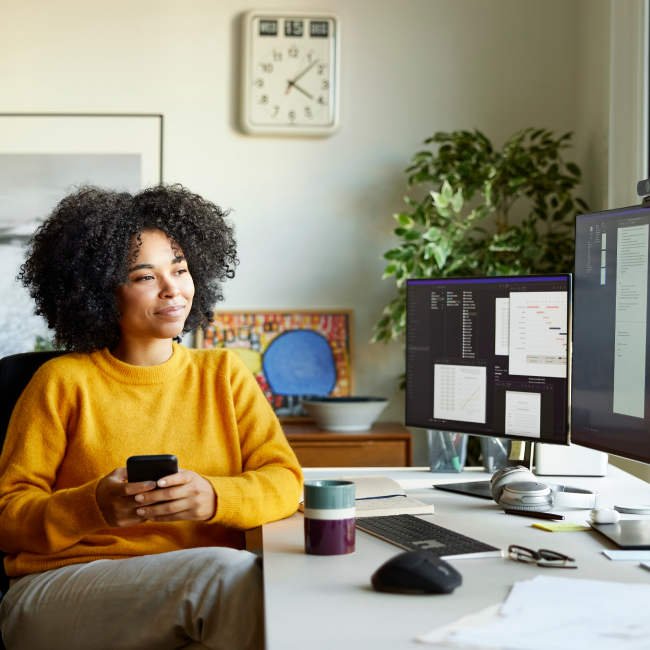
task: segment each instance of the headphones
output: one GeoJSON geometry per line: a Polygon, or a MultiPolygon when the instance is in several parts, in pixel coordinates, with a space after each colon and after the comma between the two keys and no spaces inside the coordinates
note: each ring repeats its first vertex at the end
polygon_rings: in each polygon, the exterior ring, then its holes
{"type": "Polygon", "coordinates": [[[583,509],[598,509],[600,504],[600,495],[596,492],[568,486],[538,482],[536,478],[531,471],[522,466],[503,468],[491,477],[491,492],[495,502],[505,509],[534,512],[544,512],[556,506],[572,507],[583,509]]]}

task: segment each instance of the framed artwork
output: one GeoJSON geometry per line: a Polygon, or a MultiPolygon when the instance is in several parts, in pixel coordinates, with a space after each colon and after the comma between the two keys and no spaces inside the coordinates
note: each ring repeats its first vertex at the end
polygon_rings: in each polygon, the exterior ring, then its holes
{"type": "Polygon", "coordinates": [[[34,231],[60,200],[76,186],[85,183],[113,189],[124,189],[133,192],[162,181],[163,115],[55,114],[14,114],[0,113],[0,252],[7,272],[0,277],[0,301],[3,306],[0,322],[0,357],[33,350],[39,337],[50,339],[44,320],[33,315],[33,303],[27,292],[15,278],[24,259],[24,247],[34,231]]]}
{"type": "Polygon", "coordinates": [[[213,324],[196,334],[196,348],[228,348],[237,353],[254,375],[265,395],[279,417],[303,417],[307,415],[302,406],[302,398],[309,396],[349,396],[353,394],[352,352],[353,348],[353,314],[351,310],[322,311],[247,311],[217,312],[213,324]]]}

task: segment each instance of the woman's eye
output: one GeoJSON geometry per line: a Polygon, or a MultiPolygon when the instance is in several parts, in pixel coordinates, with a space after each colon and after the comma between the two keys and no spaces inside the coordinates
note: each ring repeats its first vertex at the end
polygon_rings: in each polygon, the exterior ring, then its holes
{"type": "Polygon", "coordinates": [[[136,282],[139,282],[148,279],[153,279],[153,276],[149,275],[145,276],[142,276],[136,279],[136,282]]]}
{"type": "Polygon", "coordinates": [[[178,274],[183,274],[188,272],[188,270],[186,269],[180,269],[175,273],[178,274]]]}

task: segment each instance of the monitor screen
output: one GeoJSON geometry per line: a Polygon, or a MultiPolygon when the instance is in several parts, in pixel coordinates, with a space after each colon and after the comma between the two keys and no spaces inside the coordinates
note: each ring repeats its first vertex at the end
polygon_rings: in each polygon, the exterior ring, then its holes
{"type": "Polygon", "coordinates": [[[475,278],[407,280],[406,381],[406,422],[408,426],[549,443],[568,444],[568,358],[570,342],[571,275],[558,274],[551,276],[519,276],[475,278]]]}
{"type": "Polygon", "coordinates": [[[571,440],[578,444],[650,464],[650,383],[647,339],[649,270],[648,249],[650,222],[650,209],[637,206],[578,216],[576,220],[576,239],[572,407],[571,412],[572,425],[571,440]]]}

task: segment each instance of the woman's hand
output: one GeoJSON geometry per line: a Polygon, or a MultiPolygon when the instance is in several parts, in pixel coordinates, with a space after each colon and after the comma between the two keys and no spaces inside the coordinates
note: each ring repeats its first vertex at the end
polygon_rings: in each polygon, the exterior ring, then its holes
{"type": "Polygon", "coordinates": [[[190,470],[180,470],[179,472],[159,480],[158,487],[163,489],[141,492],[135,496],[134,500],[137,506],[136,515],[150,521],[161,522],[166,522],[186,520],[193,521],[205,521],[211,519],[216,512],[217,498],[211,483],[197,473],[190,470]]]}
{"type": "Polygon", "coordinates": [[[135,513],[139,505],[135,499],[135,495],[142,494],[155,489],[156,485],[155,481],[128,483],[127,472],[126,468],[118,468],[100,480],[96,489],[96,497],[98,505],[104,518],[111,527],[129,527],[143,522],[147,519],[135,513]]]}

